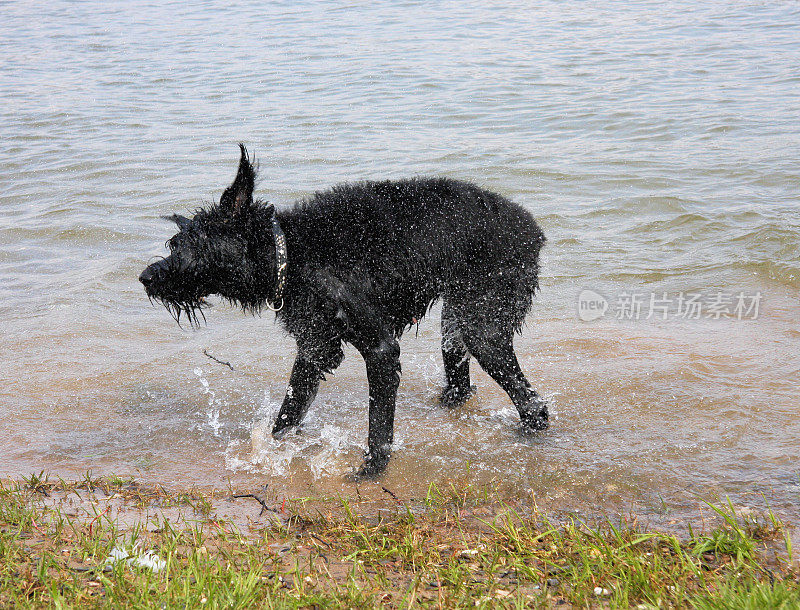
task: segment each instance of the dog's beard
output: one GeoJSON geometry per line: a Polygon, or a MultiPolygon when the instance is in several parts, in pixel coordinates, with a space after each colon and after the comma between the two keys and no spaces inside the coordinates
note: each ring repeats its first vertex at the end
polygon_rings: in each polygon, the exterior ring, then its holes
{"type": "Polygon", "coordinates": [[[204,298],[200,297],[187,300],[180,300],[150,296],[151,301],[155,300],[161,303],[167,310],[179,326],[182,327],[181,318],[187,320],[191,328],[196,329],[200,327],[200,318],[205,325],[206,321],[203,309],[209,305],[204,298]]]}

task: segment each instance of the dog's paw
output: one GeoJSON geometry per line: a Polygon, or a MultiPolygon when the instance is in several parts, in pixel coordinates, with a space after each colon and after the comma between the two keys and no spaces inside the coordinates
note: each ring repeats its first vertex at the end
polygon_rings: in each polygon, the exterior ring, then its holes
{"type": "Polygon", "coordinates": [[[549,425],[547,417],[533,417],[522,422],[521,433],[525,435],[531,434],[548,429],[549,425]]]}
{"type": "Polygon", "coordinates": [[[537,396],[533,396],[529,402],[520,411],[520,415],[523,433],[531,433],[544,430],[549,427],[549,417],[547,403],[537,396]]]}
{"type": "Polygon", "coordinates": [[[347,482],[354,483],[373,481],[379,477],[381,473],[369,469],[366,465],[362,465],[362,466],[346,474],[344,478],[347,482]]]}
{"type": "Polygon", "coordinates": [[[275,425],[272,430],[271,435],[275,440],[283,440],[291,431],[298,435],[302,433],[302,431],[299,425],[289,425],[281,426],[275,425]]]}
{"type": "Polygon", "coordinates": [[[367,453],[363,464],[357,469],[345,476],[348,481],[353,482],[369,481],[374,480],[381,476],[385,471],[389,461],[390,455],[387,453],[380,453],[374,456],[367,453]]]}
{"type": "Polygon", "coordinates": [[[440,395],[439,400],[441,405],[449,409],[452,409],[460,407],[466,403],[476,392],[476,385],[471,385],[467,388],[449,386],[443,389],[440,395]]]}

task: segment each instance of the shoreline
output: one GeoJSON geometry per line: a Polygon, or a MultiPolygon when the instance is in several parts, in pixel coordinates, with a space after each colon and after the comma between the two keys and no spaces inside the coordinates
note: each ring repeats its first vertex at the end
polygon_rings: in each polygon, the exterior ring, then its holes
{"type": "Polygon", "coordinates": [[[23,480],[0,480],[0,549],[5,567],[0,570],[0,605],[93,607],[101,605],[143,607],[256,606],[273,607],[405,607],[427,605],[442,607],[731,607],[755,598],[800,605],[800,564],[792,545],[793,524],[784,524],[774,513],[737,512],[733,505],[706,503],[715,519],[702,529],[690,527],[680,535],[650,528],[635,520],[586,519],[544,513],[533,503],[525,513],[514,509],[487,490],[469,487],[432,488],[423,502],[410,505],[384,487],[381,504],[365,496],[284,499],[266,490],[223,490],[169,489],[117,477],[52,480],[43,473],[23,480]]]}

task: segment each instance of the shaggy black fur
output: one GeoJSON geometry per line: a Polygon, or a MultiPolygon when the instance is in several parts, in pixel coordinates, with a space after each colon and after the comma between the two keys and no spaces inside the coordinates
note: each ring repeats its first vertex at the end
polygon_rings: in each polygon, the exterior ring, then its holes
{"type": "Polygon", "coordinates": [[[442,299],[442,351],[447,384],[440,399],[447,407],[463,404],[473,392],[469,372],[470,355],[509,395],[518,410],[525,431],[547,428],[548,409],[523,375],[513,349],[513,335],[520,330],[538,284],[538,253],[546,239],[530,214],[519,205],[469,183],[443,178],[425,178],[344,185],[316,194],[282,212],[253,198],[255,171],[243,146],[236,180],[224,192],[218,205],[197,212],[193,219],[172,215],[181,230],[168,241],[170,255],[146,268],[140,277],[149,297],[162,301],[178,320],[183,313],[195,325],[206,295],[217,294],[254,312],[273,300],[277,277],[273,214],[285,233],[288,249],[288,272],[283,304],[276,317],[297,341],[298,350],[288,390],[272,432],[276,438],[300,423],[316,394],[320,380],[343,361],[342,341],[358,349],[366,363],[369,392],[369,434],[365,462],[355,476],[368,477],[381,473],[389,461],[400,367],[398,337],[426,313],[436,299],[442,299]]]}

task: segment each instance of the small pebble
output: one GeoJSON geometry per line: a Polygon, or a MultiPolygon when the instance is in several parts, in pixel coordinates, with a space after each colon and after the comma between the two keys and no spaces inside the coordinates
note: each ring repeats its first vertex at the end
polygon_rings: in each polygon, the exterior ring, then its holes
{"type": "Polygon", "coordinates": [[[607,589],[600,587],[595,587],[594,590],[594,595],[597,596],[609,596],[611,595],[611,591],[607,589]]]}
{"type": "Polygon", "coordinates": [[[551,587],[555,587],[559,585],[560,583],[559,579],[555,578],[550,578],[548,579],[547,580],[547,586],[551,587]]]}

